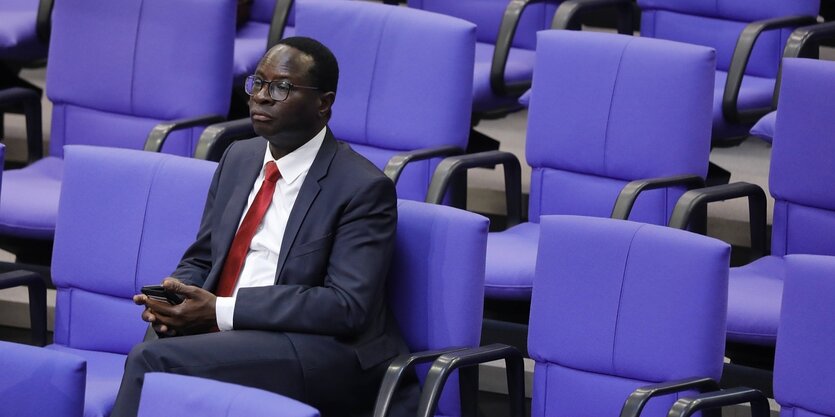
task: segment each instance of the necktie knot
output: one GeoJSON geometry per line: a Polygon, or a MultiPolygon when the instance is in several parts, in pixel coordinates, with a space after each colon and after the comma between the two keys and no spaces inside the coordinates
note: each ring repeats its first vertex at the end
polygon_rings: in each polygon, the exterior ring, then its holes
{"type": "Polygon", "coordinates": [[[276,183],[281,176],[276,163],[273,161],[269,161],[265,166],[265,181],[268,181],[272,183],[276,183]]]}

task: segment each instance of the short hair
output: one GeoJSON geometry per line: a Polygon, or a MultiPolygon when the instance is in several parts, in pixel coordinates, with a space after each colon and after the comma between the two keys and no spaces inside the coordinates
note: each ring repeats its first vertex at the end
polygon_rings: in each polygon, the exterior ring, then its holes
{"type": "Polygon", "coordinates": [[[276,45],[286,45],[296,49],[309,56],[313,59],[313,65],[310,69],[310,76],[317,87],[326,92],[331,91],[336,93],[339,74],[338,62],[331,50],[317,40],[307,37],[289,37],[280,40],[276,45]]]}

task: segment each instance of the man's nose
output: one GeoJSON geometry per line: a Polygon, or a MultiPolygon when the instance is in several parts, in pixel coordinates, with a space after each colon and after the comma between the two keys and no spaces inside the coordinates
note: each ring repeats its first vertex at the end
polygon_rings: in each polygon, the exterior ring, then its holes
{"type": "Polygon", "coordinates": [[[251,96],[254,101],[258,103],[263,103],[267,102],[272,101],[269,92],[269,85],[264,85],[251,96]]]}

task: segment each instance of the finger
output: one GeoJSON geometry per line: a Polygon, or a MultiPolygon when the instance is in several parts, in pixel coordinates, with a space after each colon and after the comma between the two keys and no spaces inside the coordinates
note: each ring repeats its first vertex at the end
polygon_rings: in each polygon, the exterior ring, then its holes
{"type": "Polygon", "coordinates": [[[150,322],[148,323],[153,323],[157,320],[155,316],[151,311],[146,309],[142,314],[141,316],[143,321],[150,322]]]}
{"type": "Polygon", "coordinates": [[[137,294],[133,296],[133,302],[137,305],[145,305],[148,299],[147,295],[141,294],[137,294]]]}
{"type": "Polygon", "coordinates": [[[193,294],[195,289],[199,289],[197,287],[189,286],[174,278],[166,278],[163,282],[162,286],[167,290],[173,292],[189,296],[193,294]]]}

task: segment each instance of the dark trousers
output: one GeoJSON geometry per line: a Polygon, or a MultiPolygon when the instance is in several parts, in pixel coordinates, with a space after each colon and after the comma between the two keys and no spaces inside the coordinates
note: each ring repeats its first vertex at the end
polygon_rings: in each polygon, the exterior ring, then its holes
{"type": "MultiPolygon", "coordinates": [[[[148,372],[166,372],[201,377],[253,387],[277,393],[306,403],[319,409],[323,416],[337,416],[369,414],[388,362],[363,371],[351,349],[333,349],[334,339],[326,336],[308,335],[304,337],[322,338],[314,344],[304,343],[308,346],[321,346],[321,353],[331,356],[336,352],[344,357],[330,359],[328,369],[303,369],[294,345],[285,333],[237,330],[233,331],[158,339],[151,330],[145,342],[134,347],[128,356],[120,388],[111,417],[132,417],[137,415],[144,375],[148,372]]],[[[413,415],[419,393],[415,382],[406,388],[395,415],[413,415]]]]}

